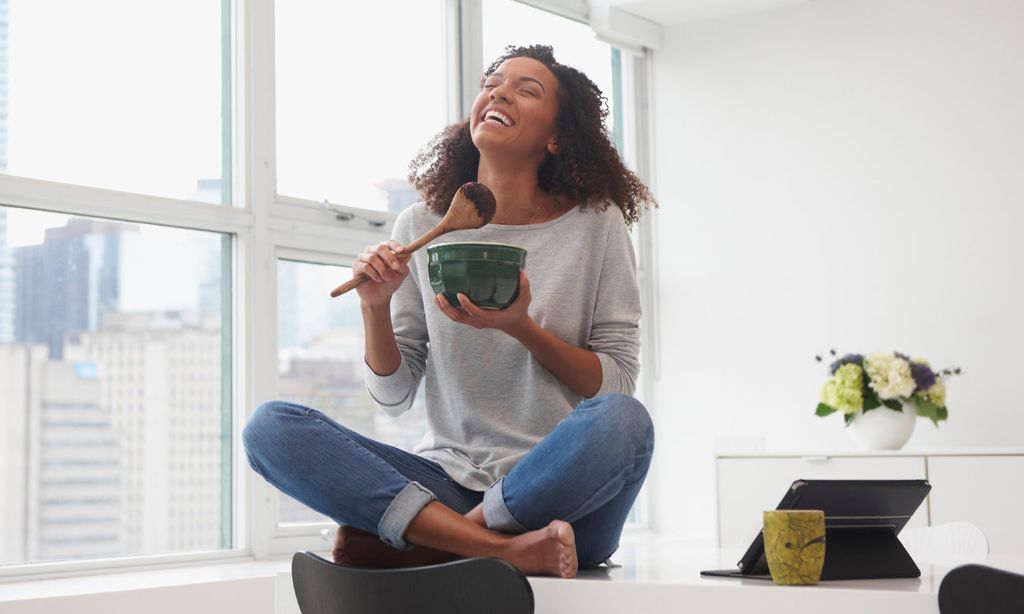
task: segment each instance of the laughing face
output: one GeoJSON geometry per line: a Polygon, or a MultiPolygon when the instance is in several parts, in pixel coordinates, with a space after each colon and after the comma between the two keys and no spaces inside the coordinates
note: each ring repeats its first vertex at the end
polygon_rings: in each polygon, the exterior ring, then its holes
{"type": "Polygon", "coordinates": [[[492,73],[485,78],[482,89],[475,101],[469,118],[472,141],[481,152],[525,158],[536,158],[539,164],[547,154],[557,154],[556,121],[558,110],[557,92],[558,82],[556,77],[544,64],[530,58],[514,57],[504,62],[492,73]]]}

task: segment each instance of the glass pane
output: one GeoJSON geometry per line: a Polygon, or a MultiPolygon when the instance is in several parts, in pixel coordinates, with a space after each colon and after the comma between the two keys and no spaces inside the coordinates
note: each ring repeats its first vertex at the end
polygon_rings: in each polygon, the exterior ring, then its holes
{"type": "Polygon", "coordinates": [[[136,0],[6,0],[0,6],[0,100],[9,100],[8,113],[0,113],[0,135],[7,152],[3,172],[21,176],[214,203],[229,202],[229,112],[227,44],[224,14],[229,0],[180,0],[173,2],[140,2],[136,0]]]}
{"type": "MultiPolygon", "coordinates": [[[[283,260],[278,261],[278,398],[317,409],[342,424],[370,438],[410,451],[423,437],[425,430],[425,417],[422,387],[412,408],[396,419],[375,408],[365,386],[363,372],[364,336],[358,296],[354,291],[333,300],[327,295],[339,282],[352,277],[350,268],[283,260]]],[[[279,515],[280,523],[325,522],[331,521],[281,493],[279,515]]]]}
{"type": "Polygon", "coordinates": [[[220,234],[0,207],[0,344],[0,564],[216,550],[230,547],[230,402],[229,237],[220,234]]]}
{"type": "Polygon", "coordinates": [[[278,194],[377,210],[401,211],[418,198],[406,179],[410,161],[447,122],[446,44],[442,0],[402,0],[391,2],[338,2],[334,0],[291,0],[276,3],[277,185],[278,194]]]}
{"type": "Polygon", "coordinates": [[[609,131],[614,131],[614,115],[612,57],[612,47],[596,39],[589,26],[513,0],[484,0],[482,37],[483,65],[485,70],[500,56],[508,45],[526,46],[540,44],[553,46],[555,59],[561,63],[576,68],[584,73],[597,85],[608,100],[609,114],[607,121],[609,131]]]}

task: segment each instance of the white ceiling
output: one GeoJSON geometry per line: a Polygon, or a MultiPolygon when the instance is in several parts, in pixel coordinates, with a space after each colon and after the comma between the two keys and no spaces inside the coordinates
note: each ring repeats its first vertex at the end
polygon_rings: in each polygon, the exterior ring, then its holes
{"type": "Polygon", "coordinates": [[[610,6],[662,25],[674,25],[744,13],[756,12],[777,7],[804,3],[810,0],[589,0],[589,6],[610,6]]]}

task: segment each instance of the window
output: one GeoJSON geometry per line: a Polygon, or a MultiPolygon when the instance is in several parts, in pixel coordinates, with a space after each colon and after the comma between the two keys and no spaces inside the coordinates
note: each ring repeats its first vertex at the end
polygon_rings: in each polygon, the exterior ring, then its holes
{"type": "Polygon", "coordinates": [[[10,0],[3,2],[4,36],[0,37],[0,61],[4,61],[0,97],[8,103],[2,126],[6,154],[1,171],[19,176],[214,203],[227,202],[223,129],[222,3],[205,0],[181,0],[170,3],[106,0],[82,3],[75,0],[10,0]]]}
{"type": "Polygon", "coordinates": [[[410,450],[424,433],[423,401],[397,419],[373,410],[362,381],[362,326],[354,295],[330,301],[326,292],[352,274],[346,266],[365,245],[384,240],[397,213],[417,198],[406,181],[410,160],[445,126],[461,117],[464,94],[478,87],[478,63],[491,60],[509,43],[553,42],[557,58],[592,75],[618,110],[617,51],[595,40],[584,26],[505,0],[403,0],[395,2],[184,0],[171,5],[127,0],[0,0],[0,493],[0,578],[138,565],[140,555],[155,563],[277,554],[322,547],[319,532],[326,520],[283,496],[262,480],[253,478],[238,443],[246,417],[263,400],[285,398],[316,407],[361,433],[410,450]],[[333,212],[318,206],[324,200],[341,207],[333,212]],[[516,40],[515,32],[530,32],[532,40],[516,40]]]}
{"type": "Polygon", "coordinates": [[[224,309],[225,237],[219,234],[4,207],[0,207],[0,278],[6,279],[2,321],[11,322],[0,345],[0,431],[4,440],[0,448],[0,564],[115,557],[230,548],[230,473],[224,465],[223,417],[230,412],[223,389],[229,385],[230,312],[224,309]],[[141,383],[143,404],[125,403],[136,382],[141,383]],[[178,516],[190,516],[204,523],[175,523],[178,516]]]}
{"type": "MultiPolygon", "coordinates": [[[[284,260],[278,260],[278,395],[280,399],[318,409],[343,425],[373,439],[410,451],[425,433],[425,418],[422,392],[411,410],[396,418],[388,416],[375,407],[366,390],[363,373],[364,336],[358,296],[354,291],[335,299],[328,299],[327,291],[353,276],[350,268],[284,260]]],[[[284,524],[331,521],[282,494],[278,521],[284,524]]]]}
{"type": "Polygon", "coordinates": [[[294,0],[276,3],[277,192],[282,195],[367,209],[398,212],[418,199],[407,179],[409,164],[419,149],[446,125],[448,116],[446,46],[443,2],[438,0],[403,0],[396,2],[338,2],[334,0],[294,0]]]}

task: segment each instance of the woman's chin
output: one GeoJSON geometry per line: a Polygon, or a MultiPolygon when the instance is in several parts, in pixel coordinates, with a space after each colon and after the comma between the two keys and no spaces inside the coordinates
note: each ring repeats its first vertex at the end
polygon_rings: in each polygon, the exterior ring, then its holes
{"type": "Polygon", "coordinates": [[[477,133],[473,135],[472,141],[480,153],[485,154],[499,156],[506,156],[527,155],[522,150],[522,144],[516,144],[502,135],[477,133]]]}

